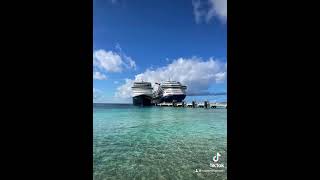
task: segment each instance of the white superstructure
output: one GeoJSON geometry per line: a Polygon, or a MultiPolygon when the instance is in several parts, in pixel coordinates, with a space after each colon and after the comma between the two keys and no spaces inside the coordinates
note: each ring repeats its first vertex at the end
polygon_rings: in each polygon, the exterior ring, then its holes
{"type": "Polygon", "coordinates": [[[174,81],[166,81],[159,86],[161,87],[163,91],[163,95],[161,96],[165,96],[180,95],[184,95],[186,94],[185,89],[186,91],[186,86],[182,86],[180,82],[174,81]]]}
{"type": "Polygon", "coordinates": [[[134,84],[132,88],[133,96],[134,97],[142,95],[144,95],[152,97],[152,91],[153,89],[150,82],[146,82],[140,81],[142,82],[134,82],[134,84]]]}

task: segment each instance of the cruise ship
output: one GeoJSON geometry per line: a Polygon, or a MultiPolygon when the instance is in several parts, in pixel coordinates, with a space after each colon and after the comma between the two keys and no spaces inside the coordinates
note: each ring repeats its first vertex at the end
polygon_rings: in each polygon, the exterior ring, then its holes
{"type": "Polygon", "coordinates": [[[164,102],[171,102],[175,101],[177,102],[181,102],[185,99],[187,86],[183,85],[179,82],[175,81],[166,81],[161,84],[157,83],[155,83],[159,85],[159,87],[158,89],[153,95],[155,102],[159,103],[164,102]]]}
{"type": "Polygon", "coordinates": [[[150,82],[146,82],[140,81],[142,82],[134,82],[132,89],[133,93],[133,98],[132,96],[133,101],[133,105],[140,106],[148,106],[152,105],[152,93],[153,89],[150,82]]]}

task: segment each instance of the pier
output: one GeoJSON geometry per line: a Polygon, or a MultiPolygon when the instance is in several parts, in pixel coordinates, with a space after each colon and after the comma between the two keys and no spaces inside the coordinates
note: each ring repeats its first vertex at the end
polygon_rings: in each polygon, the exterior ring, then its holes
{"type": "Polygon", "coordinates": [[[191,101],[193,102],[168,102],[156,103],[155,106],[166,107],[177,107],[194,108],[223,108],[227,109],[227,104],[223,103],[210,103],[209,101],[199,102],[191,101]]]}

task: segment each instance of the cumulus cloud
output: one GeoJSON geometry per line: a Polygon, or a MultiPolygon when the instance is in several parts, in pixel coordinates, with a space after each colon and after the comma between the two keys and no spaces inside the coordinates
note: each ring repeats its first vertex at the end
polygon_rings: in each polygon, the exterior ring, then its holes
{"type": "Polygon", "coordinates": [[[100,80],[105,80],[108,78],[102,73],[97,71],[93,73],[93,79],[100,80]]]}
{"type": "Polygon", "coordinates": [[[116,97],[125,98],[131,97],[132,93],[131,88],[134,81],[142,81],[140,80],[151,82],[155,87],[154,83],[156,82],[160,83],[167,80],[173,80],[181,82],[183,84],[188,86],[187,91],[189,93],[199,92],[203,91],[207,91],[210,86],[215,83],[219,83],[223,82],[226,78],[227,74],[226,69],[226,63],[221,62],[212,58],[205,61],[201,58],[193,57],[188,59],[184,58],[180,58],[175,60],[170,64],[166,66],[158,68],[154,70],[148,69],[143,73],[136,75],[134,79],[126,79],[124,84],[119,87],[118,88],[115,94],[116,97]]]}
{"type": "Polygon", "coordinates": [[[121,72],[123,63],[122,58],[117,53],[110,51],[106,51],[102,49],[98,50],[96,50],[93,54],[93,65],[98,68],[99,68],[108,72],[121,72]]]}
{"type": "Polygon", "coordinates": [[[132,97],[132,92],[131,88],[134,82],[134,80],[129,79],[125,79],[125,84],[122,85],[118,87],[116,93],[115,92],[115,97],[120,98],[128,98],[132,97]]]}
{"type": "Polygon", "coordinates": [[[212,18],[216,16],[217,17],[224,23],[227,21],[227,0],[192,0],[193,10],[193,11],[195,18],[196,23],[201,23],[202,21],[206,21],[204,22],[209,23],[212,18]]]}
{"type": "Polygon", "coordinates": [[[209,22],[212,17],[217,16],[222,22],[226,22],[227,20],[227,0],[209,0],[210,8],[206,17],[206,21],[209,22]]]}
{"type": "Polygon", "coordinates": [[[122,51],[119,53],[111,51],[108,51],[101,49],[94,51],[93,56],[93,66],[99,69],[104,70],[108,72],[122,72],[124,68],[129,69],[136,69],[136,64],[134,60],[132,60],[132,58],[124,54],[122,51]]]}

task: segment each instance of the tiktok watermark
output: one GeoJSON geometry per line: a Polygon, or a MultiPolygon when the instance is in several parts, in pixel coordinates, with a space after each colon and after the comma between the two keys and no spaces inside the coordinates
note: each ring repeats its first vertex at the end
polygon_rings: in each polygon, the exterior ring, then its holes
{"type": "Polygon", "coordinates": [[[207,172],[224,172],[225,168],[224,170],[225,167],[223,163],[219,163],[221,155],[218,151],[216,154],[216,155],[213,156],[212,160],[209,165],[209,167],[213,168],[211,169],[205,169],[207,170],[201,169],[196,169],[195,171],[196,173],[207,172]]]}

